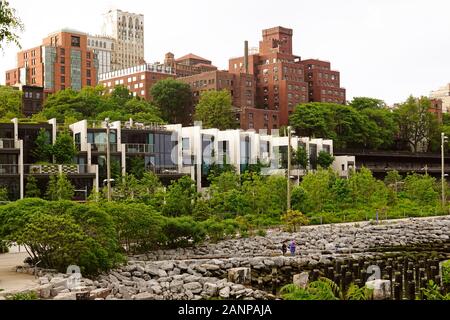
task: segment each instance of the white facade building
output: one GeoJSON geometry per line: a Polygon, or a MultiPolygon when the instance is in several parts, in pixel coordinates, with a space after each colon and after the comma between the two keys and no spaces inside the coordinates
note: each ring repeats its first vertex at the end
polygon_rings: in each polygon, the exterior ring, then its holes
{"type": "Polygon", "coordinates": [[[112,53],[115,48],[115,40],[112,38],[104,36],[100,36],[88,35],[88,49],[93,50],[97,58],[98,64],[97,69],[98,75],[112,71],[112,53]]]}
{"type": "MultiPolygon", "coordinates": [[[[183,127],[179,124],[165,126],[169,131],[173,131],[173,139],[177,140],[177,145],[181,146],[174,154],[178,158],[174,161],[178,164],[181,173],[190,175],[192,179],[196,181],[198,190],[202,189],[202,178],[206,173],[209,164],[228,164],[234,166],[238,174],[246,170],[248,166],[260,163],[264,166],[260,172],[264,175],[286,175],[288,137],[281,137],[274,134],[270,135],[257,133],[253,131],[233,130],[204,129],[199,125],[188,127],[183,127]]],[[[291,136],[291,146],[295,151],[300,146],[304,147],[309,157],[309,168],[292,168],[291,175],[298,179],[305,174],[307,170],[317,170],[317,159],[320,152],[325,151],[333,155],[333,140],[311,139],[307,137],[301,137],[291,136]]],[[[335,157],[339,164],[335,167],[340,176],[347,176],[348,168],[354,166],[354,158],[345,157],[335,157]],[[345,170],[341,169],[343,164],[345,170]]]]}
{"type": "Polygon", "coordinates": [[[112,70],[116,70],[125,68],[144,63],[144,15],[126,12],[116,9],[114,10],[109,10],[104,16],[104,22],[102,30],[102,34],[115,39],[116,43],[112,52],[112,70]]]}
{"type": "Polygon", "coordinates": [[[442,113],[446,113],[450,112],[450,83],[443,86],[441,87],[437,90],[431,92],[430,94],[430,98],[435,99],[441,99],[442,101],[442,113]]]}

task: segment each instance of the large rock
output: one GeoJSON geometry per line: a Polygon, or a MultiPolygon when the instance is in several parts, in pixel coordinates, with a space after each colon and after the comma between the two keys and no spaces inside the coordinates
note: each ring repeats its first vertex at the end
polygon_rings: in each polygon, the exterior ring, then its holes
{"type": "Polygon", "coordinates": [[[160,266],[160,269],[162,269],[166,271],[170,271],[174,269],[174,264],[171,262],[165,261],[167,262],[163,262],[160,266]]]}
{"type": "Polygon", "coordinates": [[[303,272],[299,274],[295,274],[293,277],[293,284],[304,289],[308,285],[309,279],[309,273],[307,272],[303,272]]]}
{"type": "Polygon", "coordinates": [[[111,291],[111,289],[105,288],[100,288],[91,291],[90,294],[91,299],[103,298],[104,299],[110,295],[111,291]]]}
{"type": "Polygon", "coordinates": [[[369,281],[365,284],[367,288],[372,289],[373,289],[373,299],[376,300],[385,300],[390,299],[391,295],[391,282],[390,280],[386,280],[376,279],[378,280],[369,281]]]}
{"type": "Polygon", "coordinates": [[[228,281],[231,282],[238,284],[250,284],[251,282],[251,269],[246,267],[241,267],[237,268],[233,268],[228,270],[228,281]]]}
{"type": "Polygon", "coordinates": [[[208,296],[213,297],[217,295],[218,289],[217,285],[213,283],[208,282],[204,284],[203,288],[203,292],[208,296]]]}
{"type": "Polygon", "coordinates": [[[134,300],[155,300],[156,297],[155,294],[150,293],[146,292],[142,292],[144,293],[140,293],[134,296],[134,300]]]}
{"type": "Polygon", "coordinates": [[[180,292],[183,287],[183,284],[184,282],[180,280],[173,280],[170,284],[170,290],[175,293],[180,292]]]}
{"type": "Polygon", "coordinates": [[[54,297],[53,300],[77,300],[77,293],[73,292],[74,293],[71,292],[67,293],[61,293],[54,297]]]}
{"type": "Polygon", "coordinates": [[[194,294],[201,293],[203,287],[202,286],[199,282],[190,282],[192,283],[187,283],[183,285],[184,289],[189,291],[194,294]]]}
{"type": "Polygon", "coordinates": [[[223,288],[219,291],[219,296],[224,299],[228,299],[230,296],[230,287],[227,286],[223,288]]]}
{"type": "Polygon", "coordinates": [[[220,266],[215,264],[202,264],[200,267],[209,271],[215,271],[220,269],[220,266]]]}
{"type": "Polygon", "coordinates": [[[47,283],[49,284],[40,285],[42,286],[38,287],[39,297],[43,299],[47,299],[51,297],[51,290],[53,286],[52,285],[52,284],[47,283]]]}

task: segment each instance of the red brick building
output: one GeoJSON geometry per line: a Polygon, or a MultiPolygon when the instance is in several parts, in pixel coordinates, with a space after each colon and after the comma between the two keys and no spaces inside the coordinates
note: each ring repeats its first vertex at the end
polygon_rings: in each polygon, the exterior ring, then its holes
{"type": "Polygon", "coordinates": [[[143,98],[148,101],[152,100],[151,93],[151,87],[160,80],[168,78],[175,78],[174,70],[168,66],[157,64],[143,64],[141,65],[124,69],[113,71],[99,75],[99,83],[103,84],[111,93],[115,87],[115,86],[122,85],[127,88],[136,96],[143,98]]]}
{"type": "Polygon", "coordinates": [[[430,103],[431,103],[429,110],[429,112],[436,114],[438,119],[439,123],[442,123],[443,118],[442,113],[443,115],[443,101],[440,99],[430,99],[430,103]]]}
{"type": "MultiPolygon", "coordinates": [[[[339,103],[345,103],[345,89],[339,88],[339,73],[329,70],[329,62],[327,75],[329,81],[322,81],[316,70],[316,64],[325,67],[319,60],[308,60],[302,61],[300,57],[293,54],[292,45],[293,29],[280,27],[263,30],[262,34],[263,38],[259,45],[259,52],[249,55],[247,49],[244,57],[233,58],[229,60],[229,72],[234,73],[247,73],[254,76],[256,83],[256,91],[255,108],[271,111],[273,114],[278,113],[278,125],[282,126],[288,124],[289,115],[293,112],[294,108],[297,104],[313,101],[322,101],[322,96],[314,93],[318,90],[321,95],[324,89],[328,99],[328,91],[332,90],[339,93],[335,95],[341,97],[341,92],[344,92],[344,96],[339,103]],[[308,93],[311,89],[312,94],[308,93]]],[[[263,129],[263,127],[255,127],[255,129],[263,129]]],[[[330,94],[333,98],[334,93],[330,94]]]]}
{"type": "Polygon", "coordinates": [[[218,91],[223,90],[227,90],[230,94],[232,98],[232,103],[236,110],[236,116],[240,123],[242,129],[264,128],[268,129],[272,127],[278,128],[278,114],[267,110],[256,109],[255,104],[256,84],[252,75],[243,73],[235,74],[224,71],[210,71],[194,75],[177,79],[190,85],[193,95],[193,102],[194,106],[198,103],[202,92],[214,90],[218,91]]]}
{"type": "Polygon", "coordinates": [[[308,84],[308,96],[310,102],[325,102],[342,104],[346,104],[346,90],[340,87],[340,72],[331,70],[330,62],[313,59],[302,60],[305,70],[305,80],[308,84]]]}
{"type": "Polygon", "coordinates": [[[88,86],[95,86],[97,83],[97,61],[93,51],[87,49],[87,35],[81,32],[64,29],[49,35],[43,40],[42,45],[26,50],[20,51],[17,55],[17,67],[6,72],[6,84],[11,86],[17,84],[44,87],[45,94],[53,93],[70,87],[75,90],[79,90],[83,87],[88,86]]]}
{"type": "Polygon", "coordinates": [[[217,67],[213,66],[211,61],[198,56],[191,53],[180,58],[176,59],[175,58],[173,53],[170,52],[165,55],[164,65],[171,67],[174,70],[177,77],[185,77],[205,72],[217,70],[217,67]]]}

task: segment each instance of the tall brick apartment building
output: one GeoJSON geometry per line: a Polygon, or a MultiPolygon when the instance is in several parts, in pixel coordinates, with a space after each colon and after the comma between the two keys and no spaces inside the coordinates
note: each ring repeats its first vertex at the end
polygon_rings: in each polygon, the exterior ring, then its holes
{"type": "Polygon", "coordinates": [[[75,90],[79,90],[85,86],[95,86],[97,82],[97,61],[93,51],[87,49],[87,34],[69,29],[64,29],[49,35],[45,38],[40,46],[21,51],[17,55],[17,67],[6,72],[6,85],[12,86],[16,84],[44,87],[45,94],[53,93],[70,87],[75,90]]]}
{"type": "MultiPolygon", "coordinates": [[[[320,101],[345,103],[345,89],[340,88],[340,79],[339,72],[330,70],[330,63],[318,60],[301,60],[301,57],[293,54],[292,45],[293,30],[281,27],[275,27],[262,31],[263,38],[259,45],[259,52],[249,55],[247,49],[244,57],[230,58],[229,63],[229,72],[235,74],[246,73],[254,76],[256,83],[256,99],[255,107],[273,113],[272,117],[278,113],[278,126],[288,125],[288,119],[297,104],[302,103],[320,101]]],[[[274,124],[266,121],[264,125],[272,129],[274,124]]],[[[254,125],[255,129],[261,129],[265,127],[254,125]]],[[[266,119],[271,117],[265,115],[266,119]]]]}
{"type": "Polygon", "coordinates": [[[236,116],[240,123],[242,129],[251,129],[255,128],[266,129],[278,127],[278,115],[274,112],[259,109],[255,108],[256,86],[253,75],[244,73],[234,74],[227,71],[221,71],[215,70],[177,79],[190,85],[193,95],[193,102],[195,106],[199,101],[201,93],[205,91],[216,90],[216,91],[227,90],[230,94],[232,98],[232,103],[235,108],[236,116]]]}

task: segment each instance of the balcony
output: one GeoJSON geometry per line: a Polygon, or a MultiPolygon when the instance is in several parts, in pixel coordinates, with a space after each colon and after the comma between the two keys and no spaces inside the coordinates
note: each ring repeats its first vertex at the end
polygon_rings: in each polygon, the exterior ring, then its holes
{"type": "Polygon", "coordinates": [[[129,153],[133,154],[134,153],[153,153],[154,151],[154,145],[152,144],[126,144],[126,152],[129,153]]]}
{"type": "Polygon", "coordinates": [[[0,138],[0,149],[13,149],[18,148],[18,145],[17,147],[14,139],[10,139],[0,138]]]}
{"type": "MultiPolygon", "coordinates": [[[[107,144],[105,143],[91,143],[91,151],[93,152],[106,153],[107,151],[107,144]]],[[[117,143],[110,143],[110,152],[117,152],[117,143]]]]}
{"type": "Polygon", "coordinates": [[[16,164],[0,164],[0,175],[14,175],[19,174],[18,165],[16,164]]]}
{"type": "Polygon", "coordinates": [[[177,175],[179,174],[178,170],[178,166],[157,166],[159,167],[154,167],[150,168],[150,172],[151,171],[157,175],[177,175]]]}
{"type": "Polygon", "coordinates": [[[51,164],[25,164],[24,167],[24,174],[48,175],[52,175],[61,173],[66,175],[89,174],[96,174],[95,165],[89,165],[67,164],[63,165],[51,164]]]}

